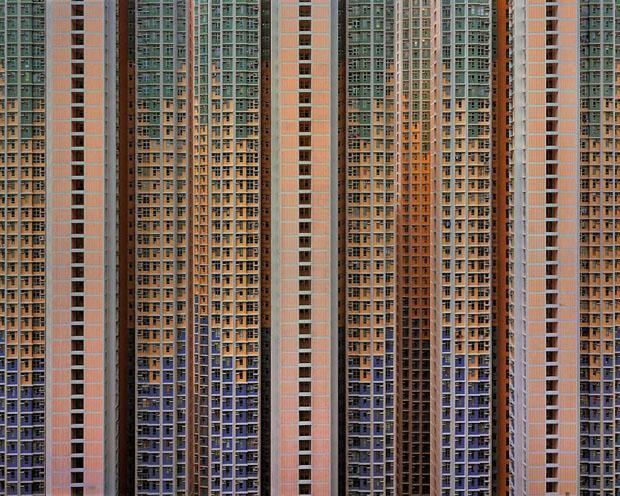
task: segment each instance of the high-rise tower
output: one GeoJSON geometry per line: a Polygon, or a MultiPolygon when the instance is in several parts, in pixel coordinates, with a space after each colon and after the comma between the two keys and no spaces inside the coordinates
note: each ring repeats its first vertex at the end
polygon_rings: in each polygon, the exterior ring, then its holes
{"type": "Polygon", "coordinates": [[[207,189],[208,218],[206,255],[209,262],[207,300],[208,351],[209,355],[208,405],[209,485],[211,494],[256,494],[260,485],[260,427],[261,261],[261,207],[260,184],[261,145],[260,140],[261,64],[261,4],[256,0],[237,4],[213,1],[208,2],[208,44],[204,70],[208,92],[207,121],[208,128],[207,189]]]}
{"type": "Polygon", "coordinates": [[[209,428],[209,372],[210,368],[209,337],[209,208],[209,143],[209,67],[208,63],[209,5],[208,1],[195,1],[193,23],[194,35],[193,58],[193,94],[194,98],[192,139],[193,137],[192,208],[193,263],[192,280],[194,317],[192,330],[194,338],[193,353],[193,401],[192,422],[193,426],[192,451],[193,477],[191,489],[198,494],[208,493],[209,487],[209,428]]]}
{"type": "Polygon", "coordinates": [[[579,303],[580,283],[579,271],[581,216],[579,201],[583,175],[580,179],[579,163],[583,150],[579,151],[579,79],[574,76],[578,65],[578,5],[574,2],[526,2],[513,3],[513,118],[514,162],[511,170],[514,204],[514,237],[512,287],[514,320],[512,324],[515,392],[513,427],[515,433],[513,479],[516,494],[576,494],[583,480],[579,474],[579,423],[586,410],[579,411],[579,327],[584,323],[579,303]]]}
{"type": "Polygon", "coordinates": [[[435,438],[440,477],[435,490],[444,494],[489,494],[492,487],[492,305],[492,207],[492,109],[493,83],[491,77],[492,63],[493,5],[485,0],[463,3],[433,4],[433,56],[434,62],[432,124],[435,135],[432,163],[434,179],[434,303],[434,324],[433,329],[437,372],[435,423],[440,421],[439,436],[435,438]]]}
{"type": "Polygon", "coordinates": [[[193,369],[191,282],[191,193],[190,189],[192,89],[191,33],[189,29],[192,2],[170,1],[160,2],[136,1],[133,9],[135,32],[135,129],[134,188],[129,194],[134,196],[135,208],[133,263],[135,267],[134,319],[135,337],[135,492],[148,494],[186,494],[190,483],[190,422],[188,417],[191,410],[190,373],[193,369]]]}
{"type": "Polygon", "coordinates": [[[4,2],[0,5],[2,77],[0,83],[2,126],[1,178],[2,202],[1,286],[2,310],[0,358],[2,383],[0,413],[0,490],[5,494],[95,493],[116,492],[116,403],[117,387],[116,362],[116,94],[115,8],[104,1],[4,2]]]}
{"type": "MultiPolygon", "coordinates": [[[[579,272],[580,345],[579,372],[580,382],[579,443],[571,443],[580,447],[578,462],[581,468],[579,484],[582,494],[613,494],[620,489],[620,476],[618,472],[618,448],[619,413],[617,407],[619,364],[618,351],[620,307],[618,262],[620,240],[618,235],[620,194],[618,190],[618,176],[620,172],[619,141],[619,100],[620,54],[618,50],[620,39],[620,7],[616,2],[602,1],[582,1],[573,10],[579,9],[579,23],[575,26],[568,22],[569,12],[565,6],[559,7],[556,31],[560,41],[566,23],[580,42],[577,64],[570,56],[570,67],[577,66],[580,73],[578,119],[580,123],[579,202],[580,225],[579,272]]],[[[566,45],[572,42],[572,36],[563,38],[566,45]]]]}
{"type": "Polygon", "coordinates": [[[46,198],[46,334],[46,494],[70,490],[72,494],[116,491],[117,358],[116,271],[117,244],[116,169],[116,11],[114,5],[103,1],[74,1],[46,4],[45,184],[46,198]]]}
{"type": "Polygon", "coordinates": [[[430,320],[430,276],[431,173],[430,168],[431,146],[430,132],[431,28],[431,14],[430,1],[396,1],[395,57],[397,140],[396,170],[397,212],[397,248],[398,258],[396,266],[398,303],[397,316],[396,348],[398,357],[396,378],[397,432],[397,461],[398,494],[428,494],[430,490],[430,320]]]}
{"type": "Polygon", "coordinates": [[[349,494],[395,494],[396,358],[396,197],[395,178],[396,139],[394,33],[395,11],[393,1],[347,1],[345,13],[347,62],[346,81],[346,160],[345,238],[339,240],[346,255],[345,276],[346,352],[346,428],[347,444],[346,486],[349,494]]]}
{"type": "Polygon", "coordinates": [[[272,407],[271,422],[271,486],[273,494],[326,494],[335,492],[337,485],[338,325],[338,211],[338,100],[338,15],[337,3],[330,1],[285,1],[272,3],[271,27],[272,37],[272,82],[271,245],[272,249],[271,352],[272,407]]]}

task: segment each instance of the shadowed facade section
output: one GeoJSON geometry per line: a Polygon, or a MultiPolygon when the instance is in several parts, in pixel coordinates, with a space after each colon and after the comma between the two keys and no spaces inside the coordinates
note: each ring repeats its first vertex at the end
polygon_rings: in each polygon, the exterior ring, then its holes
{"type": "Polygon", "coordinates": [[[431,216],[430,133],[430,94],[431,60],[430,35],[431,10],[427,1],[396,1],[396,41],[397,175],[396,181],[397,197],[397,284],[398,300],[397,390],[398,494],[426,494],[430,493],[430,315],[430,234],[431,216]]]}

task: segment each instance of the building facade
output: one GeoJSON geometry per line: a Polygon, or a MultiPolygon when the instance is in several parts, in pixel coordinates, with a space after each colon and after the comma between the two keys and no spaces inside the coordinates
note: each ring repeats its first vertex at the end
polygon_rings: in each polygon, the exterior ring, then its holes
{"type": "Polygon", "coordinates": [[[260,395],[261,280],[260,275],[261,248],[260,167],[260,99],[261,93],[260,2],[253,1],[235,5],[231,2],[208,1],[208,46],[204,70],[208,92],[207,123],[207,199],[208,211],[207,256],[209,261],[207,329],[209,358],[208,392],[209,416],[209,494],[256,494],[260,484],[260,445],[259,441],[260,395]]]}
{"type": "Polygon", "coordinates": [[[531,40],[520,43],[515,53],[515,80],[519,79],[515,101],[519,101],[515,111],[514,128],[517,141],[515,146],[514,179],[521,184],[515,191],[515,210],[521,217],[513,228],[523,250],[515,256],[514,274],[520,281],[517,288],[524,293],[515,297],[516,311],[521,317],[514,323],[517,337],[522,333],[523,359],[518,361],[515,373],[523,377],[525,410],[522,414],[525,425],[525,453],[517,453],[514,462],[525,465],[525,472],[513,482],[520,493],[584,494],[582,465],[579,461],[579,432],[585,409],[581,409],[579,369],[580,338],[584,315],[578,301],[583,290],[579,273],[582,234],[579,201],[579,191],[584,179],[579,170],[580,152],[579,79],[574,76],[578,70],[579,22],[580,9],[575,2],[526,2],[515,4],[515,17],[531,40]]]}
{"type": "MultiPolygon", "coordinates": [[[[112,5],[102,1],[55,2],[46,6],[45,141],[46,304],[45,358],[46,372],[45,493],[69,492],[79,494],[116,491],[117,354],[116,219],[116,12],[112,5]]],[[[32,10],[40,8],[40,2],[33,2],[32,10]]],[[[26,5],[19,1],[22,12],[26,5]]]]}
{"type": "Polygon", "coordinates": [[[433,129],[435,137],[432,163],[434,182],[434,260],[432,264],[434,272],[434,342],[440,367],[437,371],[437,415],[441,420],[437,458],[440,464],[437,491],[443,494],[490,494],[492,487],[492,394],[493,256],[492,119],[493,97],[492,66],[493,7],[489,1],[434,5],[433,24],[436,37],[433,41],[433,56],[436,72],[433,76],[433,129]]]}
{"type": "Polygon", "coordinates": [[[0,491],[4,494],[96,493],[116,491],[117,348],[116,291],[116,63],[115,10],[104,1],[52,3],[6,1],[0,7],[2,22],[1,77],[2,146],[2,334],[0,352],[2,376],[0,491]]]}
{"type": "MultiPolygon", "coordinates": [[[[579,25],[574,27],[575,35],[580,40],[578,60],[568,59],[579,68],[580,78],[577,112],[581,123],[578,146],[580,151],[578,176],[582,180],[579,186],[580,232],[579,264],[580,352],[579,362],[580,396],[578,458],[581,468],[579,484],[583,494],[612,494],[618,491],[620,484],[616,462],[618,457],[613,447],[617,446],[618,412],[614,407],[617,402],[618,356],[616,352],[619,335],[618,330],[617,260],[618,254],[617,217],[619,196],[617,189],[619,168],[617,123],[618,119],[619,32],[620,7],[613,2],[579,2],[579,25]]],[[[558,37],[561,30],[562,17],[558,15],[558,37]]]]}
{"type": "Polygon", "coordinates": [[[135,2],[133,9],[135,33],[134,147],[134,189],[135,215],[134,230],[135,248],[132,254],[135,273],[134,313],[135,347],[135,492],[143,494],[186,494],[190,483],[190,404],[189,391],[192,355],[191,252],[191,210],[190,199],[192,140],[190,123],[192,114],[191,75],[191,2],[135,2]]]}
{"type": "Polygon", "coordinates": [[[346,143],[346,162],[345,239],[340,239],[346,254],[346,326],[346,429],[347,441],[346,488],[351,494],[395,494],[396,385],[396,150],[394,2],[351,1],[346,3],[346,143]]]}
{"type": "Polygon", "coordinates": [[[338,471],[337,444],[338,364],[338,265],[338,196],[338,159],[337,70],[338,30],[336,5],[329,1],[284,1],[272,3],[271,22],[272,43],[271,240],[271,461],[271,493],[276,494],[330,494],[336,492],[338,471]]]}
{"type": "Polygon", "coordinates": [[[1,57],[2,163],[2,276],[1,280],[2,312],[1,360],[2,398],[0,413],[1,436],[0,447],[0,490],[8,495],[27,492],[42,494],[45,486],[45,463],[46,307],[45,218],[46,198],[45,163],[46,155],[45,56],[45,10],[43,5],[29,5],[23,10],[18,2],[2,2],[3,21],[1,57]],[[27,36],[22,37],[22,24],[30,28],[27,36]],[[21,433],[29,439],[19,443],[21,433]]]}
{"type": "Polygon", "coordinates": [[[619,491],[617,443],[618,236],[617,217],[620,8],[613,0],[314,0],[126,0],[4,1],[0,5],[0,488],[2,494],[484,495],[501,494],[611,495],[619,491]]]}
{"type": "Polygon", "coordinates": [[[428,494],[430,490],[430,335],[431,269],[430,265],[431,187],[430,159],[431,155],[431,30],[431,11],[429,1],[400,1],[396,3],[395,54],[397,141],[396,169],[397,209],[397,315],[398,323],[396,340],[397,362],[396,400],[398,421],[397,428],[398,494],[428,494]]]}

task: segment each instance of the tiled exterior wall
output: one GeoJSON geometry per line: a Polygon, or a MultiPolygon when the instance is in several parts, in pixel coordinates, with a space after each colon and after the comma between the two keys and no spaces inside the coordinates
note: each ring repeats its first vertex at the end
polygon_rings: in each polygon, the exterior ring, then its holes
{"type": "Polygon", "coordinates": [[[209,489],[209,375],[210,371],[209,334],[209,208],[209,69],[208,61],[209,15],[209,1],[194,0],[194,47],[193,70],[194,80],[193,151],[192,196],[193,228],[193,292],[194,314],[193,330],[194,336],[194,390],[194,404],[193,417],[194,431],[193,490],[195,494],[206,494],[209,489]]]}
{"type": "Polygon", "coordinates": [[[337,358],[337,237],[337,159],[336,68],[337,40],[336,5],[329,1],[285,1],[272,4],[272,212],[272,428],[271,435],[272,457],[272,494],[328,494],[335,490],[337,433],[335,429],[337,358]]]}
{"type": "Polygon", "coordinates": [[[527,493],[576,494],[578,462],[578,357],[575,351],[578,347],[578,239],[574,234],[579,231],[578,193],[579,189],[578,150],[578,100],[576,72],[577,22],[577,5],[573,2],[527,2],[525,6],[527,40],[524,71],[526,75],[525,163],[515,164],[515,168],[524,167],[525,214],[524,227],[516,226],[514,230],[526,229],[526,254],[524,258],[526,306],[526,365],[527,493]]]}
{"type": "Polygon", "coordinates": [[[490,494],[492,487],[491,459],[492,359],[492,178],[492,52],[493,8],[489,1],[437,6],[434,18],[434,28],[437,32],[435,59],[436,81],[433,110],[436,114],[434,121],[437,142],[431,165],[434,169],[436,242],[433,268],[436,277],[434,290],[436,349],[439,370],[437,380],[437,422],[441,422],[440,435],[435,446],[441,460],[439,469],[441,494],[490,494]]]}
{"type": "Polygon", "coordinates": [[[105,270],[108,262],[114,268],[114,251],[108,251],[108,244],[115,245],[115,225],[110,225],[106,216],[107,195],[115,196],[115,175],[107,167],[114,167],[116,152],[108,149],[108,132],[115,132],[115,126],[106,127],[107,82],[106,65],[106,5],[102,1],[73,2],[55,2],[47,6],[47,64],[46,145],[47,237],[46,258],[47,278],[46,385],[46,493],[67,492],[70,487],[71,494],[98,494],[112,489],[105,485],[105,471],[116,469],[113,460],[105,460],[105,447],[116,435],[107,433],[105,417],[117,413],[106,393],[106,381],[114,380],[113,372],[106,370],[106,354],[115,351],[107,347],[108,319],[116,317],[106,314],[110,298],[114,301],[115,296],[106,292],[106,282],[112,275],[105,270]]]}

